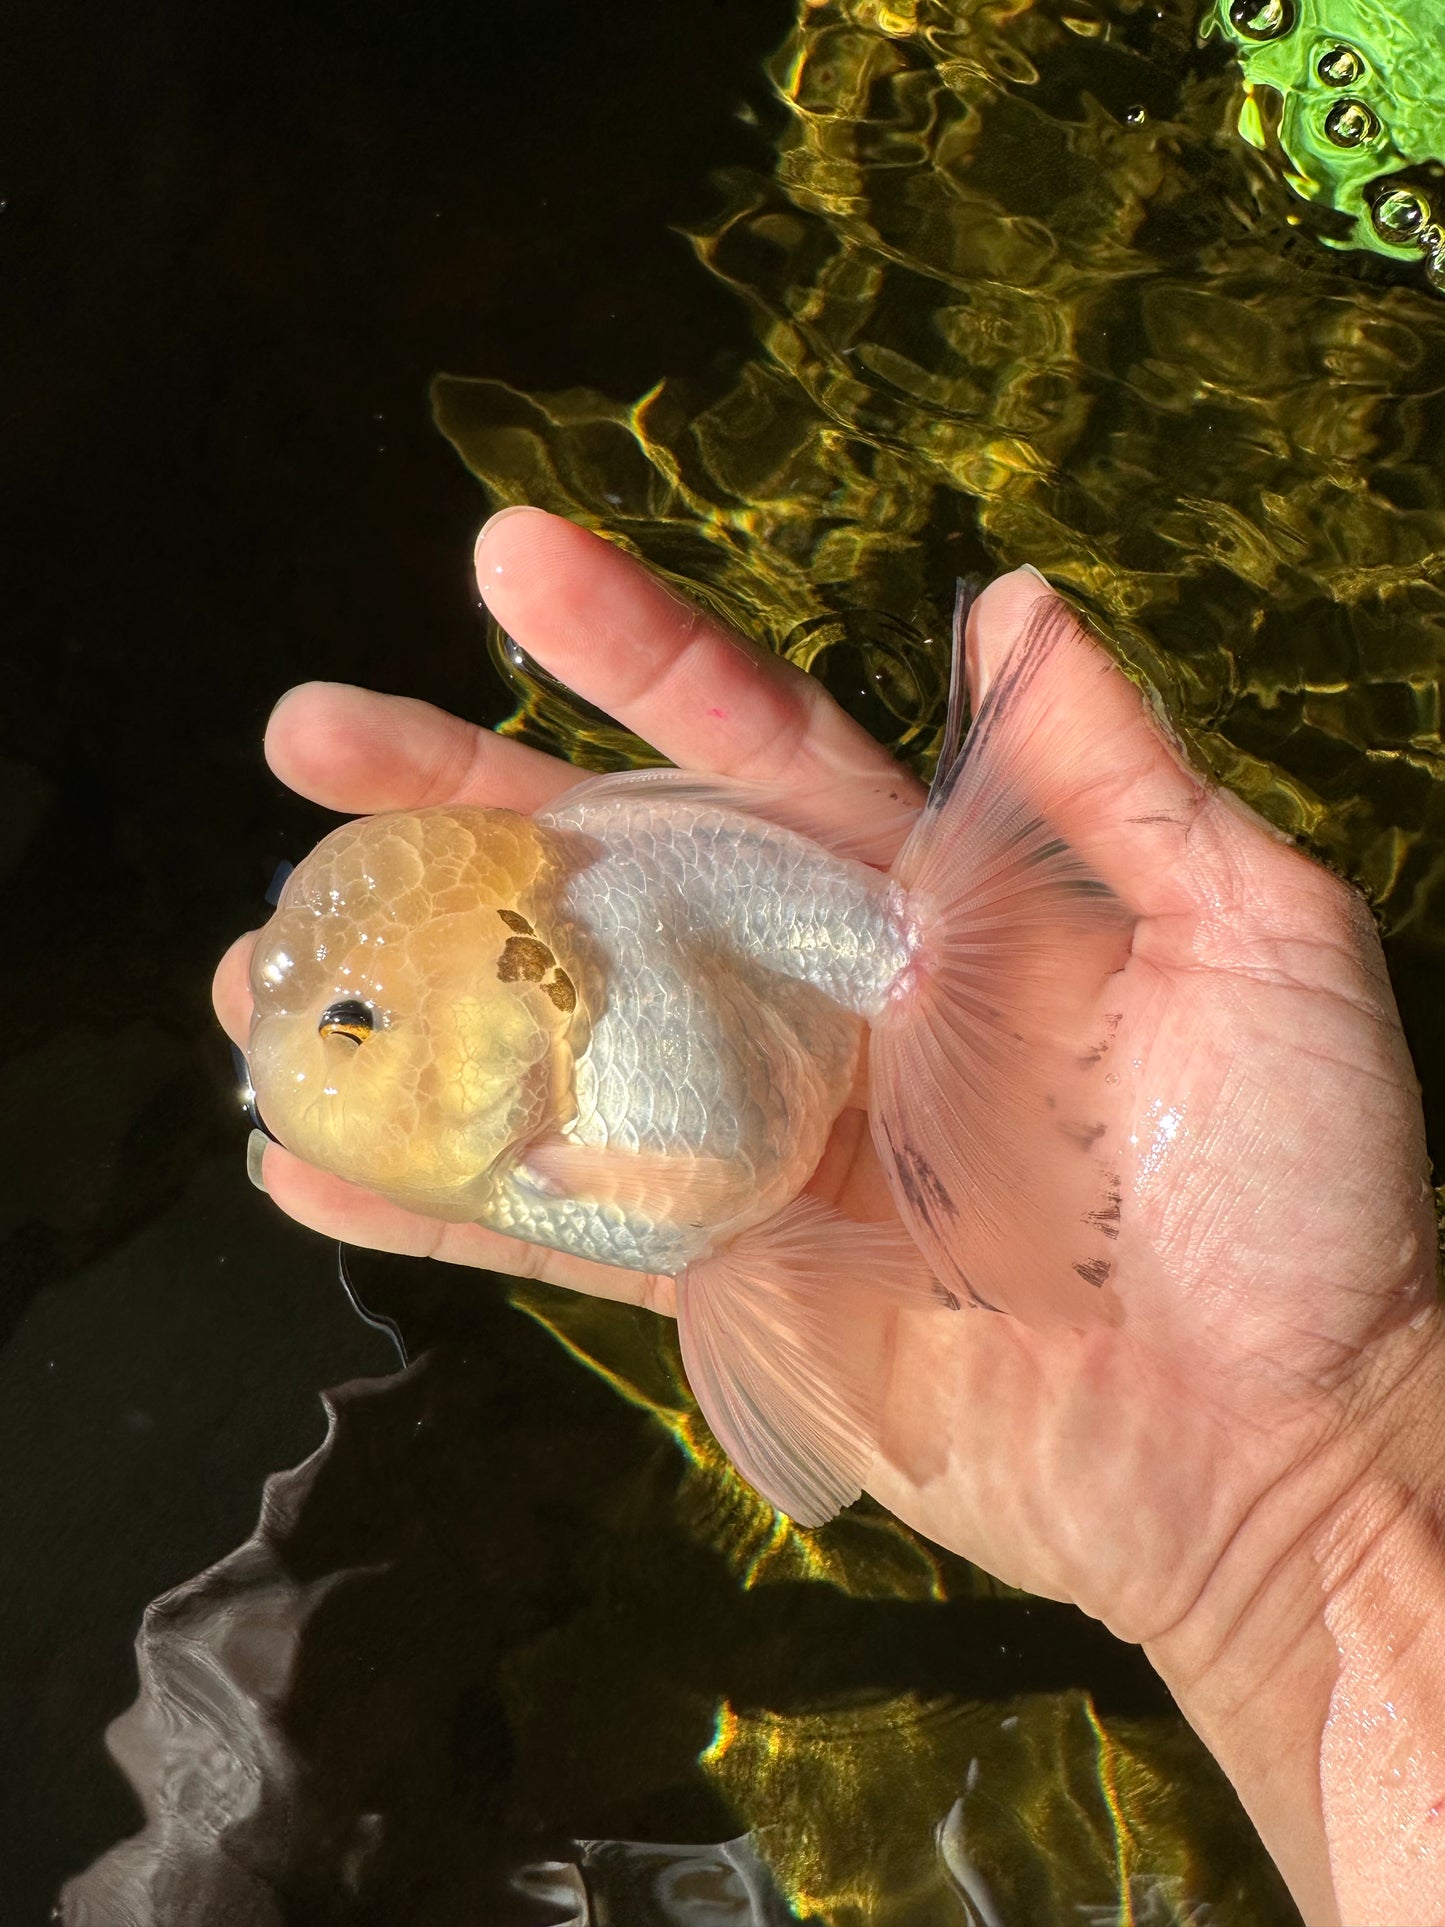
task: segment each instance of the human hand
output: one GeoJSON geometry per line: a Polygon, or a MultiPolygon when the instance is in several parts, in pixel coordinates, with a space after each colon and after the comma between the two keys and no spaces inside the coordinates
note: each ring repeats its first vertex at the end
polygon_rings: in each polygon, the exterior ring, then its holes
{"type": "MultiPolygon", "coordinates": [[[[493,518],[478,553],[489,601],[527,650],[584,697],[598,699],[667,755],[696,769],[786,788],[888,792],[880,806],[897,812],[900,838],[923,794],[874,741],[837,708],[813,679],[706,620],[617,550],[559,519],[531,511],[493,518]]],[[[452,803],[536,812],[582,781],[587,772],[414,701],[337,685],[311,684],[283,696],[267,727],[266,754],[277,774],[296,791],[348,815],[452,803]]],[[[523,1276],[674,1312],[673,1281],[581,1259],[472,1225],[422,1217],[306,1164],[274,1142],[264,1149],[264,1187],[290,1215],[325,1234],[365,1246],[523,1276]]],[[[891,1214],[891,1202],[875,1166],[868,1199],[853,1196],[852,1149],[866,1134],[866,1112],[857,1108],[841,1124],[811,1188],[861,1219],[891,1214]]],[[[235,1043],[245,1048],[253,1014],[247,975],[256,935],[248,932],[226,954],[214,979],[217,1014],[235,1043]]]]}
{"type": "MultiPolygon", "coordinates": [[[[1263,1680],[1319,1616],[1309,1568],[1293,1558],[1301,1537],[1341,1506],[1379,1450],[1381,1420],[1434,1351],[1435,1236],[1418,1098],[1371,920],[1356,895],[1183,767],[1129,683],[1100,660],[1070,694],[1107,784],[1081,840],[1106,854],[1106,880],[1139,918],[1130,960],[1112,987],[1113,1141],[1125,1146],[1115,1280],[1121,1322],[1083,1332],[983,1314],[900,1314],[881,1446],[870,1489],[908,1522],[1014,1584],[1080,1605],[1149,1649],[1188,1694],[1244,1653],[1244,1677],[1263,1680]]],[[[774,782],[900,782],[886,755],[807,678],[717,628],[604,542],[529,511],[494,520],[478,545],[478,581],[499,622],[559,679],[689,768],[774,782]]],[[[453,801],[535,810],[578,779],[568,766],[407,700],[312,684],[283,699],[267,733],[272,768],[302,794],[351,814],[453,801]]],[[[418,1218],[267,1147],[265,1187],[292,1217],[345,1241],[525,1274],[671,1311],[671,1282],[586,1263],[469,1227],[418,1218]]],[[[861,1110],[847,1111],[836,1128],[815,1186],[857,1219],[892,1210],[861,1110]]],[[[976,699],[1046,589],[1018,575],[985,592],[971,621],[970,656],[976,699]]],[[[249,1019],[243,939],[217,973],[217,1010],[241,1041],[249,1019]]]]}

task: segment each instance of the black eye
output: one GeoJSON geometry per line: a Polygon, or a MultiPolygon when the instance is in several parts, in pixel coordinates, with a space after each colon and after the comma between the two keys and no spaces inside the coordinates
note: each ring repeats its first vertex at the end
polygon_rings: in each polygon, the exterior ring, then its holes
{"type": "Polygon", "coordinates": [[[374,1016],[369,1007],[358,1000],[343,1000],[326,1008],[318,1021],[318,1033],[324,1037],[343,1036],[360,1045],[375,1027],[374,1016]]]}

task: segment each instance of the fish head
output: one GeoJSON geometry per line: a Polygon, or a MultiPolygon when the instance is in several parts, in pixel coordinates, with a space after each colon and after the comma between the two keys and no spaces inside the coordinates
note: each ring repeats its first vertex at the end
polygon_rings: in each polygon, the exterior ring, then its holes
{"type": "Polygon", "coordinates": [[[267,1128],[304,1160],[433,1216],[465,1221],[476,1216],[491,1167],[512,1147],[568,1114],[573,1065],[586,1024],[575,977],[537,921],[555,922],[555,890],[561,867],[555,836],[512,812],[455,806],[374,816],[348,823],[327,836],[287,879],[272,919],[257,936],[250,976],[254,1012],[247,1053],[252,1085],[267,1128]]]}

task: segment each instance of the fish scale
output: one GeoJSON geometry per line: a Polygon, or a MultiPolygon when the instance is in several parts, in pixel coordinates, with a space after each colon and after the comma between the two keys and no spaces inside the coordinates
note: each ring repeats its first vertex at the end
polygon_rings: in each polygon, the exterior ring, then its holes
{"type": "Polygon", "coordinates": [[[565,877],[555,914],[578,949],[582,979],[606,984],[573,1080],[577,1110],[564,1135],[577,1146],[719,1161],[730,1168],[729,1193],[737,1202],[721,1221],[698,1225],[549,1192],[530,1175],[525,1156],[498,1178],[482,1218],[496,1228],[584,1256],[656,1271],[674,1271],[728,1235],[769,1215],[807,1179],[852,1084],[860,1034],[857,1011],[875,1007],[909,954],[885,879],[798,836],[723,810],[690,810],[662,820],[654,809],[583,802],[538,820],[588,838],[590,857],[565,877]],[[757,1043],[771,1033],[780,1048],[760,1051],[757,1043]]]}
{"type": "Polygon", "coordinates": [[[636,912],[661,883],[685,903],[693,931],[727,939],[741,955],[823,991],[831,1000],[866,1017],[875,1014],[912,953],[898,892],[880,872],[824,850],[804,836],[738,813],[708,806],[673,807],[666,815],[647,802],[628,799],[566,804],[536,820],[596,837],[607,848],[607,879],[597,900],[577,878],[567,906],[601,934],[636,912]]]}

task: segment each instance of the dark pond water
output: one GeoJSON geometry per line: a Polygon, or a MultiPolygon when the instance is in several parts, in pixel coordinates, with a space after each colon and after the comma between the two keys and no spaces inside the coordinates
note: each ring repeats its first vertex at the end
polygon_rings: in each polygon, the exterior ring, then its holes
{"type": "MultiPolygon", "coordinates": [[[[716,208],[708,171],[732,163],[767,172],[780,116],[761,63],[792,22],[784,0],[543,10],[141,5],[108,18],[65,1],[13,14],[0,105],[4,701],[0,708],[0,873],[5,889],[0,1169],[0,1925],[41,1921],[72,1877],[67,1919],[106,1922],[783,1922],[795,1917],[766,1834],[811,1801],[821,1833],[887,1828],[899,1773],[944,1775],[899,1823],[889,1921],[965,1921],[962,1838],[970,1761],[1011,1733],[991,1851],[1014,1866],[1020,1921],[1109,1900],[1109,1806],[1060,1766],[1117,1747],[1122,1786],[1176,1788],[1162,1825],[1180,1870],[1207,1865],[1221,1921],[1289,1918],[1240,1821],[1139,1657],[1067,1610],[1003,1597],[888,1540],[848,1555],[868,1583],[742,1583],[734,1538],[679,1514],[677,1450],[653,1417],[584,1368],[492,1280],[361,1257],[351,1269],[363,1301],[396,1320],[413,1365],[347,1302],[333,1247],[284,1222],[244,1180],[244,1128],[207,996],[213,960],[326,821],[265,775],[258,739],[276,694],[303,676],[359,680],[495,721],[509,700],[486,657],[466,565],[486,499],[431,422],[427,385],[444,368],[534,392],[584,385],[625,401],[668,372],[724,389],[755,343],[745,309],[672,230],[716,208]],[[710,1771],[725,1703],[769,1755],[835,1763],[828,1786],[710,1771]],[[106,1754],[105,1728],[137,1699],[136,1635],[149,1602],[184,1589],[146,1623],[139,1702],[106,1754]],[[883,1793],[867,1720],[906,1740],[883,1793]],[[160,1817],[163,1850],[114,1850],[143,1826],[142,1797],[160,1817]],[[1079,1889],[1047,1873],[1050,1839],[1068,1837],[1079,1889]]],[[[1416,1045],[1433,1055],[1432,952],[1403,941],[1396,959],[1416,1045]]]]}
{"type": "MultiPolygon", "coordinates": [[[[742,313],[707,282],[670,226],[699,209],[708,165],[763,153],[734,106],[764,94],[759,60],[787,23],[781,5],[674,8],[391,8],[144,5],[108,18],[64,1],[11,14],[0,126],[5,648],[0,824],[5,900],[0,1305],[4,1568],[0,1607],[0,1920],[43,1920],[62,1880],[139,1823],[137,1804],[102,1749],[103,1728],[135,1695],[133,1640],[146,1601],[232,1550],[254,1527],[263,1479],[321,1441],[320,1389],[396,1365],[391,1345],[352,1316],[337,1284],[334,1250],[286,1226],[246,1184],[228,1063],[208,1015],[208,972],[228,935],[258,918],[275,862],[314,841],[319,816],[282,795],[259,760],[259,733],[276,694],[304,675],[346,675],[492,717],[503,707],[469,595],[466,558],[485,501],[431,425],[426,388],[439,366],[486,366],[525,384],[584,378],[626,394],[660,366],[697,366],[747,338],[742,313]]],[[[466,1280],[452,1384],[502,1382],[574,1463],[635,1450],[636,1420],[527,1322],[466,1280]]],[[[549,1527],[518,1540],[499,1437],[485,1430],[468,1507],[545,1618],[549,1527]]],[[[492,1784],[484,1707],[476,1770],[492,1784]]]]}

